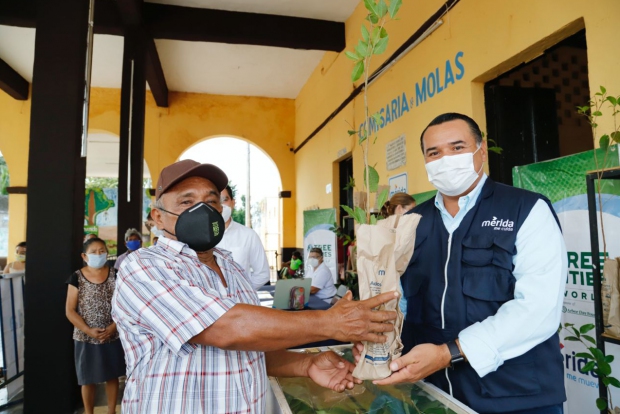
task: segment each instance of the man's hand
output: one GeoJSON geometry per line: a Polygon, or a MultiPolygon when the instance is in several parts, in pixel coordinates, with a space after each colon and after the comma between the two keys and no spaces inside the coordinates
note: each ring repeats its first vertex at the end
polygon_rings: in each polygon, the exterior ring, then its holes
{"type": "Polygon", "coordinates": [[[353,301],[351,292],[349,290],[333,307],[326,311],[329,315],[328,319],[331,323],[334,330],[332,334],[332,338],[343,342],[350,341],[366,341],[378,343],[383,343],[388,339],[381,333],[395,330],[393,324],[388,322],[394,321],[397,316],[396,311],[374,311],[373,309],[392,300],[396,300],[400,295],[396,292],[388,292],[363,301],[353,301]]]}
{"type": "Polygon", "coordinates": [[[441,369],[448,367],[450,364],[451,356],[449,351],[447,345],[421,344],[412,349],[409,353],[395,360],[390,364],[390,368],[393,372],[391,376],[383,380],[373,381],[374,384],[381,385],[386,385],[407,382],[415,382],[424,378],[441,369]]]}
{"type": "Polygon", "coordinates": [[[341,392],[347,389],[352,389],[356,382],[361,383],[362,381],[353,378],[352,373],[356,365],[354,365],[330,351],[310,357],[307,373],[308,377],[312,379],[317,384],[337,392],[341,392]]]}

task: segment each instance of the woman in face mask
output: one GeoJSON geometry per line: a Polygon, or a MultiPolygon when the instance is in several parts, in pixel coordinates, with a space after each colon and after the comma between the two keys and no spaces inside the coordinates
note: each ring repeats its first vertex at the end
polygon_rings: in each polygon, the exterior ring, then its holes
{"type": "Polygon", "coordinates": [[[114,270],[107,266],[108,251],[105,242],[98,238],[93,238],[84,243],[82,258],[87,265],[71,275],[67,281],[68,287],[66,306],[66,316],[74,326],[73,336],[75,347],[75,363],[79,385],[81,385],[85,414],[92,414],[94,409],[95,384],[106,382],[108,413],[115,413],[119,384],[118,378],[125,374],[124,354],[115,324],[111,316],[111,302],[115,287],[116,278],[114,270]]]}
{"type": "Polygon", "coordinates": [[[26,250],[26,241],[19,243],[16,247],[16,252],[15,261],[8,264],[5,266],[3,273],[7,274],[8,273],[12,273],[25,272],[26,250]]]}

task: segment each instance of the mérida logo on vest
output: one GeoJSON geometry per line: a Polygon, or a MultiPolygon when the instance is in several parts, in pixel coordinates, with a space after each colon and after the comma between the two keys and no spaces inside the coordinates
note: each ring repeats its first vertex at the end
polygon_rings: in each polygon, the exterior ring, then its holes
{"type": "Polygon", "coordinates": [[[481,227],[492,227],[496,230],[513,231],[514,225],[514,221],[506,219],[498,219],[497,217],[493,216],[492,220],[487,220],[483,221],[481,227]]]}

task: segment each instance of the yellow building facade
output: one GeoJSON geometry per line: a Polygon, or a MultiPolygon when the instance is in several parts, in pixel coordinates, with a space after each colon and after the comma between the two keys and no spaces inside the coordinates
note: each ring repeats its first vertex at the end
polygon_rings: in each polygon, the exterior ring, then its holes
{"type": "MultiPolygon", "coordinates": [[[[620,93],[620,47],[617,42],[616,16],[620,16],[620,3],[615,0],[600,0],[595,4],[570,0],[503,0],[472,0],[459,2],[441,18],[442,24],[373,83],[368,91],[371,112],[382,112],[384,122],[370,151],[369,162],[379,172],[381,184],[387,184],[389,177],[407,172],[409,194],[430,190],[419,145],[419,134],[432,118],[443,112],[460,112],[472,116],[486,131],[485,84],[529,61],[533,61],[555,44],[585,29],[587,44],[587,83],[592,93],[604,84],[611,93],[620,93]],[[386,145],[400,136],[405,136],[406,165],[388,171],[386,164],[386,145]]],[[[339,161],[353,157],[353,179],[362,184],[363,161],[356,137],[348,137],[347,130],[358,128],[363,121],[363,100],[360,94],[312,137],[308,138],[354,90],[349,78],[353,64],[343,53],[327,52],[295,100],[252,97],[221,96],[171,92],[169,108],[157,108],[151,95],[147,93],[145,132],[145,159],[155,183],[160,169],[177,160],[184,151],[202,140],[225,135],[247,140],[262,149],[276,164],[282,180],[282,190],[292,191],[292,198],[283,199],[282,247],[303,246],[303,211],[309,208],[330,208],[339,206],[339,161]]],[[[11,187],[27,186],[30,101],[16,101],[5,94],[0,94],[0,148],[9,168],[11,187]]],[[[443,1],[412,2],[404,0],[398,19],[387,26],[390,37],[387,52],[373,59],[373,70],[392,54],[434,13],[444,7],[443,1]]],[[[120,123],[120,90],[96,88],[91,91],[90,130],[118,135],[120,123]]],[[[12,194],[9,200],[9,243],[12,247],[26,236],[26,195],[12,194]]],[[[352,50],[360,37],[360,27],[365,16],[365,6],[361,3],[346,23],[347,50],[352,50]]],[[[9,261],[14,252],[9,247],[9,261]]]]}

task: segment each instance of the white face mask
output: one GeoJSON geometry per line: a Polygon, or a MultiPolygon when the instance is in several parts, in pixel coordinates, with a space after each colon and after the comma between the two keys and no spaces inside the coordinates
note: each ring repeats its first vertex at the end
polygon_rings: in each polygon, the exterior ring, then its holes
{"type": "Polygon", "coordinates": [[[104,254],[87,254],[88,259],[87,263],[89,267],[96,269],[102,268],[106,263],[107,261],[107,253],[102,253],[104,254]]]}
{"type": "Polygon", "coordinates": [[[467,153],[442,157],[438,160],[425,164],[429,182],[441,193],[448,196],[456,196],[464,193],[476,181],[483,166],[481,166],[480,171],[476,172],[474,168],[473,156],[481,148],[478,145],[478,149],[472,153],[467,153]]]}
{"type": "Polygon", "coordinates": [[[157,228],[157,226],[152,226],[150,231],[153,236],[155,237],[159,237],[163,235],[163,231],[157,228]]]}
{"type": "Polygon", "coordinates": [[[232,210],[229,206],[222,204],[223,209],[221,214],[223,218],[225,223],[231,218],[232,210]]]}
{"type": "Polygon", "coordinates": [[[309,258],[308,260],[308,264],[313,268],[314,268],[318,267],[319,263],[319,259],[315,258],[309,258]]]}

